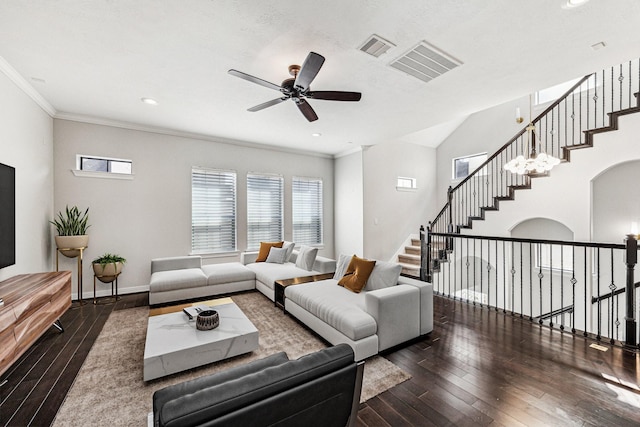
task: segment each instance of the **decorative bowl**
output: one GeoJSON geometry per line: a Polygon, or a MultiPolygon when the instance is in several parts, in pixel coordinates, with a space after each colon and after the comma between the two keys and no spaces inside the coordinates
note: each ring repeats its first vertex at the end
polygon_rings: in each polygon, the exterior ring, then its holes
{"type": "Polygon", "coordinates": [[[204,310],[199,312],[197,316],[196,323],[196,328],[203,331],[210,330],[214,329],[219,326],[219,315],[217,311],[213,310],[204,310]]]}

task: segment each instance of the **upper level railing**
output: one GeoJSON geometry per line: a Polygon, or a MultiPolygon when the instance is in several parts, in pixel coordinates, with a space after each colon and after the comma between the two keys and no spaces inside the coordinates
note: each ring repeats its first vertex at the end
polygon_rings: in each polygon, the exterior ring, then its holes
{"type": "MultiPolygon", "coordinates": [[[[583,77],[569,90],[534,119],[532,123],[535,128],[535,144],[537,153],[544,152],[562,160],[568,160],[570,150],[591,145],[591,133],[595,133],[612,125],[612,113],[624,111],[638,107],[636,95],[640,90],[640,61],[636,59],[583,77]]],[[[448,200],[446,204],[430,224],[430,231],[439,233],[458,232],[461,228],[470,227],[474,219],[484,218],[485,211],[497,209],[498,201],[513,199],[515,189],[530,188],[531,176],[514,174],[505,170],[504,165],[518,155],[527,156],[530,148],[530,134],[525,127],[480,166],[456,186],[448,190],[448,200]]]]}
{"type": "Polygon", "coordinates": [[[634,236],[628,236],[623,244],[618,244],[461,235],[456,233],[429,233],[429,248],[447,248],[439,257],[441,261],[431,280],[435,293],[513,315],[533,322],[635,350],[640,350],[637,323],[640,313],[635,290],[634,269],[637,259],[638,244],[634,236]]]}

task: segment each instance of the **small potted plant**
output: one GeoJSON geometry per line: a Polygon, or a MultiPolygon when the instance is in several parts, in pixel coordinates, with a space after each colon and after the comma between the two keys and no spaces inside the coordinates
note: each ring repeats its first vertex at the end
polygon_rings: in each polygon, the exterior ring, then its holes
{"type": "Polygon", "coordinates": [[[116,254],[105,253],[105,254],[93,260],[92,264],[94,272],[97,278],[104,283],[109,283],[114,281],[115,279],[122,271],[123,266],[126,261],[126,259],[116,254]]]}
{"type": "Polygon", "coordinates": [[[90,226],[88,223],[88,208],[82,213],[75,205],[71,208],[67,205],[64,212],[60,211],[55,219],[49,222],[56,227],[58,235],[55,238],[56,244],[60,251],[64,255],[71,258],[77,257],[81,252],[75,248],[87,248],[89,237],[86,232],[90,226]]]}

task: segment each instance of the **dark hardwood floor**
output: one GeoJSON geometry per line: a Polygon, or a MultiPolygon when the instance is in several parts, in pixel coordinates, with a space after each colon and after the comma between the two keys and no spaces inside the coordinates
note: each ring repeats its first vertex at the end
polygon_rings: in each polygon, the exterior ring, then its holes
{"type": "MultiPolygon", "coordinates": [[[[590,347],[591,341],[532,324],[528,321],[436,296],[434,303],[435,325],[433,334],[383,355],[412,375],[411,379],[361,404],[358,420],[359,426],[551,426],[640,426],[640,356],[607,346],[606,353],[590,347]]],[[[125,295],[117,304],[94,306],[90,304],[70,310],[61,318],[66,331],[60,334],[52,327],[0,380],[0,402],[0,426],[50,425],[83,361],[111,311],[148,304],[147,294],[125,295]]]]}
{"type": "Polygon", "coordinates": [[[95,305],[90,302],[84,306],[76,307],[76,303],[60,319],[64,329],[63,333],[52,327],[6,372],[0,378],[0,426],[50,426],[87,355],[107,319],[112,311],[148,304],[148,293],[125,296],[116,303],[95,305]]]}

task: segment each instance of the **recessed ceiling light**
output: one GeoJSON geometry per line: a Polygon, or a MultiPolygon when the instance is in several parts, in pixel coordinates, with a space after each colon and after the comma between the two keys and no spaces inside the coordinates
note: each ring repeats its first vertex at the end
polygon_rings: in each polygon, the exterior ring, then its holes
{"type": "Polygon", "coordinates": [[[563,8],[573,8],[581,6],[590,0],[567,0],[565,6],[564,4],[563,8]]]}
{"type": "Polygon", "coordinates": [[[319,133],[313,133],[312,136],[315,137],[319,137],[323,134],[319,133]]]}
{"type": "Polygon", "coordinates": [[[158,103],[155,99],[144,97],[140,99],[142,100],[141,101],[146,104],[156,106],[158,105],[158,103]]]}

